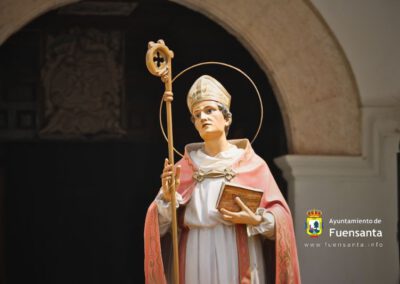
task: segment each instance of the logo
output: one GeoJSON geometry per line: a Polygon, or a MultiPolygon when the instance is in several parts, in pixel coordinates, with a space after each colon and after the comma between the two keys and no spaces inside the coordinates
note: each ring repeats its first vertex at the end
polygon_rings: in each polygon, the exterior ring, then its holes
{"type": "Polygon", "coordinates": [[[306,232],[310,237],[315,238],[319,237],[322,233],[323,226],[322,215],[322,210],[313,209],[308,211],[307,212],[307,218],[305,224],[305,228],[306,232]]]}

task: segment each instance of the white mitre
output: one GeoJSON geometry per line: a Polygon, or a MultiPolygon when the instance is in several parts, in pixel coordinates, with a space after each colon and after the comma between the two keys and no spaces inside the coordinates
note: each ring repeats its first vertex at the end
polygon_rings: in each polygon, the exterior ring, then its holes
{"type": "Polygon", "coordinates": [[[190,89],[187,95],[187,104],[190,112],[192,113],[193,106],[198,103],[202,101],[210,100],[215,101],[222,104],[229,110],[231,101],[231,97],[227,90],[223,86],[221,83],[214,78],[208,75],[203,75],[197,79],[193,84],[190,89]]]}

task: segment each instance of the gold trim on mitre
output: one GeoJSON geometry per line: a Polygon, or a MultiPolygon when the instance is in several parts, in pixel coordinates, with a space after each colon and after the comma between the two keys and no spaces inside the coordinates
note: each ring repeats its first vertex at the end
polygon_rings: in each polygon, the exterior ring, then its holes
{"type": "Polygon", "coordinates": [[[194,105],[202,101],[210,100],[218,102],[225,106],[229,111],[231,101],[231,97],[227,90],[223,86],[221,83],[214,78],[208,75],[203,75],[197,79],[193,84],[190,89],[187,95],[187,103],[190,113],[194,105]]]}

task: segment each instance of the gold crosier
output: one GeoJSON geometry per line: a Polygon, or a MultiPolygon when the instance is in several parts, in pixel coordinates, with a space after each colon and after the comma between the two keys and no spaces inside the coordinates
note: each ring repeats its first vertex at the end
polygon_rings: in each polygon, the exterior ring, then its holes
{"type": "MultiPolygon", "coordinates": [[[[163,40],[158,40],[157,43],[151,42],[148,43],[148,50],[146,54],[146,65],[150,73],[161,78],[162,81],[165,85],[165,89],[163,99],[166,105],[167,127],[168,152],[169,164],[174,165],[173,129],[172,120],[172,103],[173,99],[172,84],[172,58],[174,57],[174,53],[166,46],[163,40]]],[[[175,177],[173,174],[169,184],[171,191],[171,202],[172,224],[171,230],[172,230],[173,253],[174,281],[175,284],[179,284],[179,266],[178,243],[177,228],[176,205],[176,197],[175,177]]]]}

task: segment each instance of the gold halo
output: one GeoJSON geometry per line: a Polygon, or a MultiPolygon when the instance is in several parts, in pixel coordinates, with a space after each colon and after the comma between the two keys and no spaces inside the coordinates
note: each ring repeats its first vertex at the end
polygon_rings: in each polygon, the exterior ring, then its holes
{"type": "MultiPolygon", "coordinates": [[[[254,88],[257,94],[259,100],[260,106],[260,116],[259,125],[255,134],[252,140],[251,139],[251,144],[254,142],[258,135],[262,126],[263,118],[263,105],[261,96],[257,87],[252,79],[243,71],[237,67],[234,66],[226,63],[214,61],[206,61],[208,62],[203,62],[195,64],[191,66],[190,66],[179,73],[173,78],[171,83],[172,83],[182,75],[188,71],[197,67],[205,65],[219,65],[227,67],[232,69],[240,73],[247,79],[248,79],[254,88]]],[[[162,113],[163,99],[161,99],[160,107],[159,112],[159,118],[160,126],[163,136],[168,143],[168,139],[166,135],[163,127],[162,118],[162,113]]],[[[183,155],[177,150],[176,150],[174,146],[174,150],[179,156],[183,157],[183,155]]]]}

